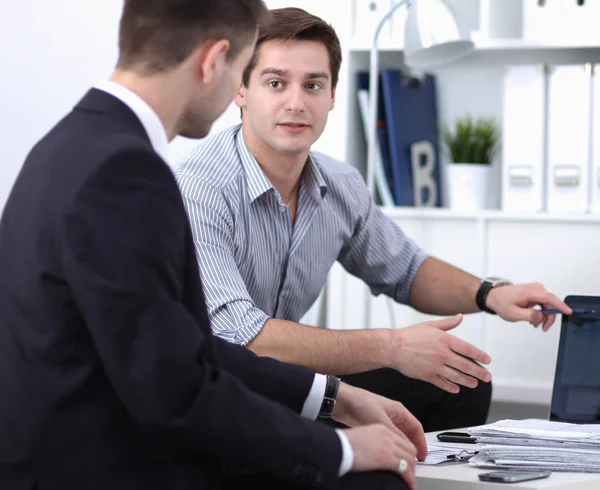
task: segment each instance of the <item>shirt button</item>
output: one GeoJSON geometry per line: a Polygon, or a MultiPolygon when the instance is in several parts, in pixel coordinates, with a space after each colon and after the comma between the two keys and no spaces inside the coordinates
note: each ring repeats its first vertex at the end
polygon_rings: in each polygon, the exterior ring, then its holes
{"type": "Polygon", "coordinates": [[[280,205],[279,210],[281,213],[285,212],[286,209],[285,206],[281,206],[280,205]]]}
{"type": "Polygon", "coordinates": [[[285,298],[287,294],[284,290],[281,294],[281,297],[284,298],[285,298]]]}

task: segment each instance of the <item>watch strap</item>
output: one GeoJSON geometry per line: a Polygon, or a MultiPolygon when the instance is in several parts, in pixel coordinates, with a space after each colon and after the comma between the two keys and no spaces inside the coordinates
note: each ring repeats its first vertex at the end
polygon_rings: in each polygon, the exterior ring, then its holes
{"type": "Polygon", "coordinates": [[[320,419],[329,419],[331,418],[336,401],[340,383],[340,378],[331,375],[327,375],[327,379],[325,393],[319,412],[318,417],[320,419]]]}
{"type": "Polygon", "coordinates": [[[489,293],[494,286],[492,282],[486,281],[486,279],[482,280],[479,288],[476,294],[476,303],[479,309],[486,312],[490,314],[496,314],[496,312],[487,307],[486,304],[487,297],[489,293]]]}

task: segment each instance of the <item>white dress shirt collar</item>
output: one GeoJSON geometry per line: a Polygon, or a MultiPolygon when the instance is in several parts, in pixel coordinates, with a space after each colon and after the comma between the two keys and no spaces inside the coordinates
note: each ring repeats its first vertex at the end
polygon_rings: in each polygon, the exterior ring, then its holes
{"type": "Polygon", "coordinates": [[[155,112],[143,99],[133,92],[125,87],[112,81],[103,80],[94,84],[94,88],[105,92],[115,97],[129,107],[139,119],[147,134],[154,150],[168,163],[168,138],[164,127],[158,116],[155,112]]]}

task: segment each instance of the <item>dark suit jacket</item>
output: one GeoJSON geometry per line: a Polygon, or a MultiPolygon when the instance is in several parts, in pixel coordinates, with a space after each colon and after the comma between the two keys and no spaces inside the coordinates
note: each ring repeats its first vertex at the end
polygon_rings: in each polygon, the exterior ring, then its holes
{"type": "Polygon", "coordinates": [[[211,335],[189,224],[175,179],[165,162],[154,152],[139,120],[126,105],[104,92],[93,90],[33,148],[26,160],[5,207],[0,226],[0,489],[36,488],[40,490],[64,488],[156,489],[219,488],[225,466],[237,463],[301,485],[325,488],[335,486],[342,454],[339,439],[331,428],[298,417],[314,377],[304,369],[257,357],[244,348],[231,345],[211,335]]]}

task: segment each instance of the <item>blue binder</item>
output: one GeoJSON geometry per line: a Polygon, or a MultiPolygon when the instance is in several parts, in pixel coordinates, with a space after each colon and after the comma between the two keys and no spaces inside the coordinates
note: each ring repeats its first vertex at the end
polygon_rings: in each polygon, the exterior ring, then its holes
{"type": "Polygon", "coordinates": [[[435,81],[433,75],[427,75],[414,84],[415,80],[405,76],[400,70],[384,69],[381,73],[381,98],[384,104],[390,154],[394,194],[394,199],[397,205],[406,206],[423,205],[441,207],[441,193],[437,107],[435,81]]]}

